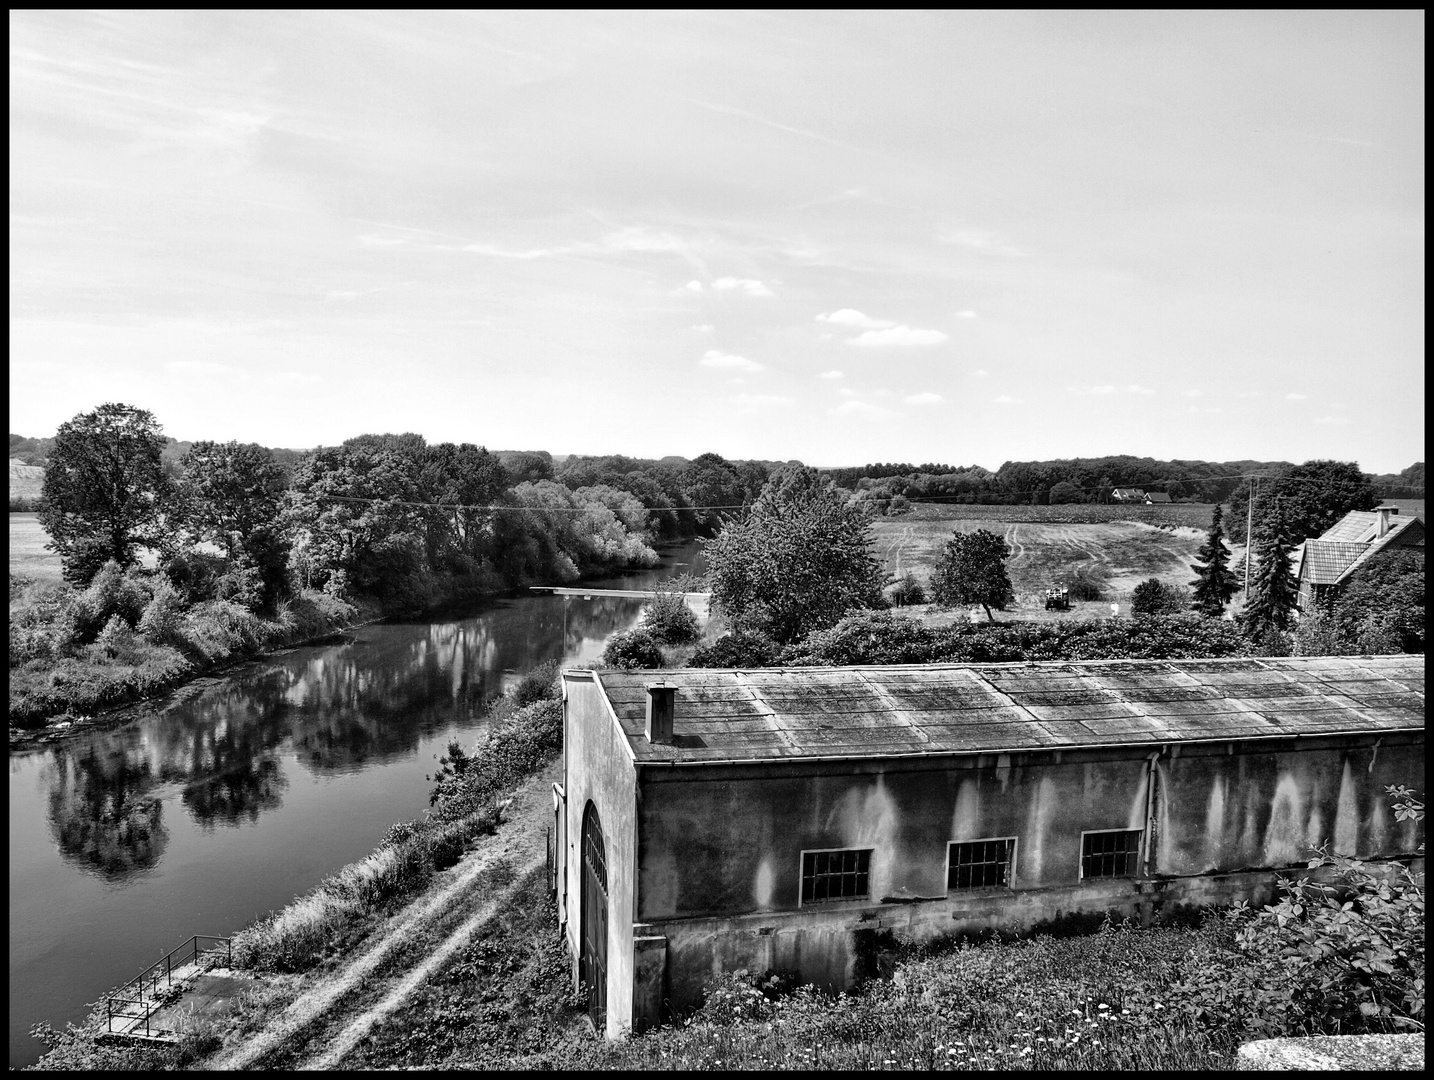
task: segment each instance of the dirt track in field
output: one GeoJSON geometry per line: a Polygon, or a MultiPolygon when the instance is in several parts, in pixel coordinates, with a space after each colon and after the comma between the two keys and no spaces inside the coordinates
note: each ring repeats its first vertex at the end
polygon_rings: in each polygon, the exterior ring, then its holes
{"type": "Polygon", "coordinates": [[[552,817],[551,785],[561,774],[560,758],[523,784],[515,795],[496,834],[482,839],[478,847],[371,935],[351,960],[305,977],[307,985],[292,1003],[236,1045],[227,1046],[204,1065],[215,1070],[254,1068],[342,1069],[344,1060],[377,1024],[400,1007],[424,982],[442,970],[488,921],[498,915],[533,873],[541,872],[546,862],[544,827],[552,817]]]}
{"type": "MultiPolygon", "coordinates": [[[[897,518],[875,522],[875,548],[889,576],[912,571],[925,585],[953,531],[969,532],[982,527],[1003,536],[1011,552],[1006,564],[1022,610],[1035,604],[1051,582],[1083,569],[1102,582],[1110,598],[1128,602],[1128,592],[1150,576],[1184,588],[1192,576],[1190,568],[1204,535],[1194,528],[1164,529],[1138,522],[1070,523],[1001,522],[994,520],[905,520],[897,518]]],[[[1233,557],[1238,560],[1242,552],[1237,548],[1233,557]]]]}

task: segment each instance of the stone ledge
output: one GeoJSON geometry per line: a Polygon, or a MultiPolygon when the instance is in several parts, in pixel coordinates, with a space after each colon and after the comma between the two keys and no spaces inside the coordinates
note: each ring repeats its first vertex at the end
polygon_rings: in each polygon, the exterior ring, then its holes
{"type": "Polygon", "coordinates": [[[1424,1071],[1424,1035],[1390,1035],[1331,1036],[1259,1040],[1243,1044],[1238,1048],[1235,1069],[1249,1071],[1280,1070],[1401,1070],[1424,1071]]]}

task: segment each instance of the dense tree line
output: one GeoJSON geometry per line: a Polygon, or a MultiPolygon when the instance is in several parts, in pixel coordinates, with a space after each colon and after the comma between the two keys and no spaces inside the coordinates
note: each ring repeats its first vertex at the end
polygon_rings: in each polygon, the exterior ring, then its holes
{"type": "Polygon", "coordinates": [[[430,443],[418,434],[367,434],[309,452],[275,451],[251,443],[181,442],[166,438],[151,413],[112,403],[67,422],[46,448],[44,523],[72,584],[84,588],[108,561],[124,571],[147,549],[158,553],[161,568],[185,601],[232,600],[253,611],[270,611],[286,596],[309,590],[373,600],[385,612],[415,611],[535,581],[561,581],[656,562],[655,544],[714,535],[760,495],[774,462],[730,462],[715,453],[694,458],[568,457],[558,465],[543,451],[490,451],[474,444],[430,443]]]}

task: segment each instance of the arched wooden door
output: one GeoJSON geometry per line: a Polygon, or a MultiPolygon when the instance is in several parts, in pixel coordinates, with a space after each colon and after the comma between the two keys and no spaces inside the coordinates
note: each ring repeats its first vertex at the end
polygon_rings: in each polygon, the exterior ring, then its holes
{"type": "Polygon", "coordinates": [[[583,867],[581,909],[582,919],[580,971],[589,993],[589,1013],[600,1035],[605,1032],[606,990],[608,926],[608,898],[605,847],[600,822],[595,808],[590,801],[585,810],[582,835],[583,867]]]}

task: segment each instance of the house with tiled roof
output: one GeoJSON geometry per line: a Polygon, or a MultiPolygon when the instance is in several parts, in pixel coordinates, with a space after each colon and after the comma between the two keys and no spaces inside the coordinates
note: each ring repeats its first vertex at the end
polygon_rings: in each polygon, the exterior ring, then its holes
{"type": "Polygon", "coordinates": [[[1395,820],[1384,788],[1424,784],[1424,656],[1401,655],[912,665],[741,670],[563,671],[564,777],[554,787],[549,871],[576,988],[584,984],[596,1029],[614,1039],[700,1005],[704,983],[720,972],[788,969],[802,981],[839,991],[870,975],[893,938],[917,941],[992,931],[1030,932],[1112,914],[1142,919],[1274,898],[1276,872],[1305,871],[1310,846],[1328,841],[1335,852],[1361,858],[1407,861],[1422,872],[1422,822],[1395,820]]]}
{"type": "Polygon", "coordinates": [[[1318,538],[1305,540],[1292,552],[1292,569],[1299,583],[1299,608],[1305,612],[1329,598],[1371,559],[1382,552],[1400,549],[1416,549],[1422,553],[1425,541],[1425,523],[1418,517],[1400,518],[1399,507],[1381,506],[1372,511],[1351,511],[1318,538]]]}
{"type": "Polygon", "coordinates": [[[1160,492],[1147,492],[1144,497],[1144,501],[1147,505],[1164,504],[1169,504],[1173,501],[1168,494],[1160,492]]]}
{"type": "Polygon", "coordinates": [[[1139,488],[1125,487],[1117,487],[1112,490],[1112,499],[1117,502],[1144,502],[1146,497],[1145,491],[1139,488]]]}

